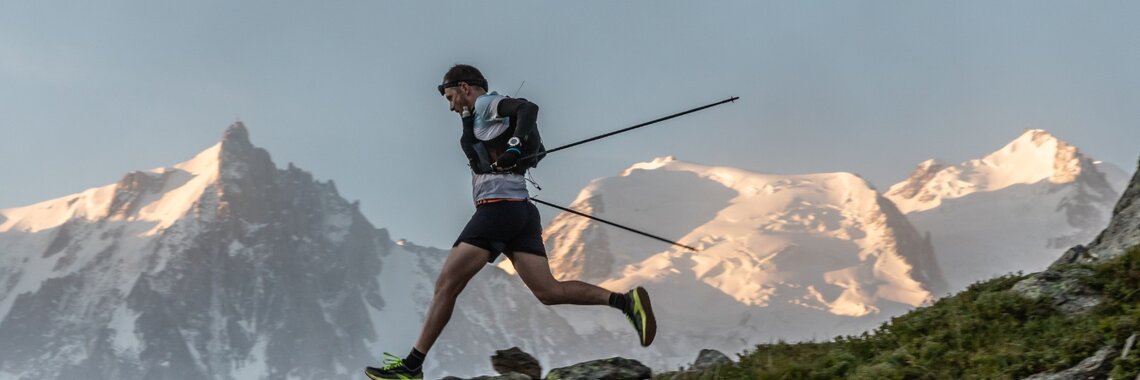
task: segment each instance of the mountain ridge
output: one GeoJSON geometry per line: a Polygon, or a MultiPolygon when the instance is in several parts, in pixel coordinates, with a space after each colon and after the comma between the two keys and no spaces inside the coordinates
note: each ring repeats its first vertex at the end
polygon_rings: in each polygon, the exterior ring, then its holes
{"type": "MultiPolygon", "coordinates": [[[[659,323],[658,341],[679,342],[669,353],[676,361],[691,360],[685,347],[706,347],[735,352],[749,343],[774,339],[799,340],[841,333],[857,333],[903,311],[929,302],[942,291],[941,273],[927,240],[861,176],[844,172],[791,175],[764,174],[734,168],[702,165],[663,156],[651,161],[634,164],[617,175],[593,181],[581,191],[570,208],[643,229],[697,248],[700,252],[689,252],[568,214],[556,216],[544,233],[554,275],[561,278],[594,281],[605,288],[617,291],[643,285],[652,293],[669,295],[655,300],[659,323]]],[[[569,310],[566,319],[576,319],[569,310]]]]}
{"type": "MultiPolygon", "coordinates": [[[[883,194],[895,202],[904,213],[927,210],[939,206],[943,199],[959,198],[976,192],[993,191],[1018,184],[1030,184],[1046,181],[1059,184],[1070,183],[1082,179],[1099,190],[1109,186],[1103,174],[1098,171],[1096,162],[1085,155],[1074,146],[1041,129],[1028,129],[1006,145],[982,158],[969,160],[957,165],[950,165],[934,158],[921,162],[908,178],[890,187],[883,194]]],[[[1105,198],[1115,199],[1115,194],[1104,194],[1105,198]]]]}
{"type": "MultiPolygon", "coordinates": [[[[40,203],[0,211],[0,307],[0,379],[104,378],[109,379],[232,379],[277,378],[323,379],[356,375],[366,366],[378,364],[381,351],[402,351],[415,341],[446,251],[392,240],[386,229],[375,228],[359,211],[359,204],[340,197],[333,181],[320,181],[292,164],[277,169],[268,152],[251,144],[246,126],[238,123],[227,128],[220,141],[183,162],[165,167],[128,173],[116,182],[40,203]]],[[[617,333],[599,328],[582,335],[569,322],[536,300],[519,279],[492,268],[482,271],[459,299],[459,307],[425,369],[436,374],[462,373],[487,365],[483,353],[509,345],[524,347],[550,363],[573,362],[590,353],[630,352],[637,346],[635,333],[629,327],[617,333]],[[596,343],[606,348],[586,350],[596,343]]],[[[597,307],[583,321],[619,321],[621,317],[614,309],[597,307]]]]}
{"type": "Polygon", "coordinates": [[[366,360],[365,342],[372,337],[366,330],[348,332],[368,317],[359,306],[377,300],[375,275],[381,267],[374,254],[380,233],[365,221],[357,208],[337,196],[330,183],[319,183],[300,170],[276,170],[267,152],[251,145],[243,124],[228,127],[223,140],[187,161],[166,168],[132,172],[114,184],[31,206],[30,209],[61,209],[45,220],[24,213],[28,208],[3,210],[8,219],[0,237],[11,250],[2,257],[9,272],[0,274],[0,283],[17,283],[0,294],[10,308],[0,315],[0,339],[21,344],[0,346],[0,371],[16,378],[88,377],[177,379],[224,378],[263,372],[271,376],[326,377],[352,362],[366,360]],[[326,211],[318,216],[292,212],[289,208],[275,207],[283,202],[326,211]],[[288,350],[299,341],[322,349],[323,354],[288,350]],[[339,295],[321,294],[321,290],[337,289],[339,295]],[[281,183],[304,184],[291,188],[281,183]]]}
{"type": "Polygon", "coordinates": [[[952,291],[959,291],[976,281],[1019,270],[1038,271],[1048,266],[1065,248],[1091,239],[1108,221],[1112,203],[1117,197],[1118,178],[1111,181],[1101,169],[1112,170],[1113,166],[1092,159],[1070,144],[1044,130],[1028,129],[1004,146],[980,158],[952,165],[933,159],[921,162],[908,178],[889,187],[883,195],[900,207],[915,227],[928,233],[952,291]]]}
{"type": "MultiPolygon", "coordinates": [[[[386,230],[373,227],[359,211],[359,204],[341,198],[333,181],[321,181],[291,164],[279,170],[266,150],[254,146],[243,123],[228,127],[219,142],[179,165],[129,173],[113,184],[0,212],[0,285],[0,341],[22,343],[0,347],[0,378],[257,378],[287,376],[312,379],[343,376],[375,363],[378,351],[406,348],[418,331],[391,327],[419,324],[446,251],[392,240],[386,230]]],[[[695,164],[667,157],[631,166],[617,176],[592,182],[573,204],[592,213],[636,216],[624,221],[701,248],[701,253],[684,252],[579,219],[559,216],[546,233],[556,276],[594,280],[618,292],[643,283],[655,294],[670,295],[654,304],[666,313],[657,345],[639,350],[627,322],[610,309],[540,305],[507,264],[481,271],[460,300],[461,306],[429,362],[434,373],[466,373],[496,347],[521,346],[552,365],[571,364],[586,355],[621,355],[636,352],[657,369],[691,360],[691,347],[713,347],[730,352],[765,338],[797,340],[863,331],[887,317],[926,304],[940,293],[942,270],[929,236],[912,226],[895,206],[858,175],[840,172],[790,176],[695,164]],[[847,252],[805,260],[812,247],[818,252],[847,252]],[[802,312],[790,316],[771,312],[773,306],[802,312]],[[831,267],[810,272],[813,259],[831,267]],[[810,285],[795,282],[810,277],[810,285]]]]}

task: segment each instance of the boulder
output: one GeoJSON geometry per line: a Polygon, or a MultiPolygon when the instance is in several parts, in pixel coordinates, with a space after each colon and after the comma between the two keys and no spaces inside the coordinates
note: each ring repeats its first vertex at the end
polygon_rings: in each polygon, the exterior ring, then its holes
{"type": "Polygon", "coordinates": [[[632,380],[649,379],[653,376],[651,369],[634,360],[617,357],[591,361],[551,370],[546,377],[550,380],[632,380]]]}
{"type": "Polygon", "coordinates": [[[492,365],[495,371],[503,375],[514,373],[524,374],[531,379],[537,380],[542,378],[542,369],[540,363],[531,355],[523,351],[516,346],[506,350],[497,350],[495,354],[491,357],[492,365]]]}
{"type": "Polygon", "coordinates": [[[1112,368],[1112,362],[1116,357],[1118,352],[1115,348],[1109,347],[1104,347],[1099,350],[1092,356],[1082,361],[1077,365],[1073,367],[1059,372],[1048,374],[1037,374],[1024,379],[1027,380],[1074,380],[1097,379],[1106,379],[1112,368]]]}
{"type": "Polygon", "coordinates": [[[473,378],[467,379],[451,376],[444,377],[442,380],[530,380],[531,378],[527,375],[512,372],[508,374],[497,376],[481,376],[473,378]]]}
{"type": "Polygon", "coordinates": [[[1063,270],[1067,265],[1082,262],[1089,262],[1092,258],[1088,252],[1088,248],[1082,245],[1076,245],[1065,252],[1049,266],[1048,270],[1056,271],[1063,270]]]}
{"type": "Polygon", "coordinates": [[[732,360],[726,356],[726,355],[719,351],[711,349],[702,349],[693,364],[690,366],[689,370],[703,370],[727,364],[731,364],[732,360]]]}
{"type": "Polygon", "coordinates": [[[1103,300],[1102,295],[1085,285],[1086,280],[1094,274],[1091,270],[1083,268],[1068,268],[1060,271],[1050,270],[1033,274],[1013,286],[1011,290],[1031,299],[1048,299],[1054,307],[1067,314],[1076,314],[1085,312],[1100,304],[1103,300]]]}

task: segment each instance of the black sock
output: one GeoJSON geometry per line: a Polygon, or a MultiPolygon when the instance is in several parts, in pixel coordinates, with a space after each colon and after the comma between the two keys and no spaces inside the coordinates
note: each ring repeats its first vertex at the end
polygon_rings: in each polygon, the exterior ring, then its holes
{"type": "Polygon", "coordinates": [[[625,312],[628,306],[628,300],[626,295],[621,293],[611,293],[610,297],[608,302],[610,306],[625,312]]]}
{"type": "Polygon", "coordinates": [[[404,366],[411,370],[415,370],[419,369],[422,365],[426,357],[426,354],[418,351],[414,346],[411,351],[408,355],[404,360],[404,366]]]}

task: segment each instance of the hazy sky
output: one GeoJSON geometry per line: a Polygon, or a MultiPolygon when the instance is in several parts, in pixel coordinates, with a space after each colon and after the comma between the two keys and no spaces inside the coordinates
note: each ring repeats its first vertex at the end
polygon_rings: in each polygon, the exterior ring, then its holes
{"type": "Polygon", "coordinates": [[[361,201],[364,213],[376,226],[389,228],[393,237],[441,247],[450,245],[472,211],[466,161],[458,147],[459,121],[433,87],[455,62],[477,65],[497,90],[512,94],[525,79],[521,95],[541,105],[539,124],[550,147],[732,96],[741,96],[739,102],[549,156],[535,173],[548,200],[568,204],[591,179],[614,175],[634,163],[669,154],[688,161],[776,173],[854,171],[882,190],[907,176],[918,162],[934,157],[957,163],[996,150],[1028,128],[1047,129],[1092,156],[1132,171],[1140,150],[1140,2],[930,2],[920,1],[765,2],[651,1],[595,2],[194,1],[72,2],[12,0],[0,3],[0,208],[20,206],[112,183],[130,171],[173,165],[216,143],[227,126],[239,117],[250,130],[253,143],[268,150],[280,168],[291,162],[322,180],[334,180],[343,197],[361,201]]]}

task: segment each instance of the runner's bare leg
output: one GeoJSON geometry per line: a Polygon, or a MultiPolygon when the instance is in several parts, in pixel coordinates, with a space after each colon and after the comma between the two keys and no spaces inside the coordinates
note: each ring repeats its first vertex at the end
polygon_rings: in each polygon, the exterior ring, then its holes
{"type": "Polygon", "coordinates": [[[426,354],[439,336],[450,319],[458,296],[472,277],[487,264],[490,257],[489,251],[467,243],[461,243],[457,246],[452,248],[441,270],[436,282],[434,295],[430,306],[419,338],[413,348],[426,354]]]}
{"type": "Polygon", "coordinates": [[[546,257],[523,252],[514,252],[510,259],[519,276],[536,297],[544,304],[549,305],[567,304],[586,305],[608,305],[609,299],[612,292],[601,287],[580,281],[558,281],[552,274],[546,257]]]}

